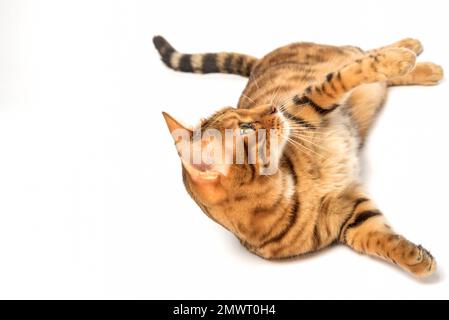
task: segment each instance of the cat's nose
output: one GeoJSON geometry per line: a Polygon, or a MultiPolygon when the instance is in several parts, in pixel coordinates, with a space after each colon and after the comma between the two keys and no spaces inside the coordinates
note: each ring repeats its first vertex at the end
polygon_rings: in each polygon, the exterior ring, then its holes
{"type": "Polygon", "coordinates": [[[277,108],[274,106],[270,106],[268,109],[268,113],[269,115],[273,114],[277,112],[277,108]]]}

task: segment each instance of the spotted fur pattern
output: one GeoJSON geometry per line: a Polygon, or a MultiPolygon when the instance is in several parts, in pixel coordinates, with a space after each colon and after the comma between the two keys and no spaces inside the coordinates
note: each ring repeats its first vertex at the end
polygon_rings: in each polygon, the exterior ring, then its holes
{"type": "MultiPolygon", "coordinates": [[[[224,108],[202,122],[203,126],[220,130],[237,127],[241,123],[256,123],[265,128],[278,127],[293,128],[279,154],[279,171],[273,176],[259,175],[257,164],[232,165],[226,174],[207,181],[195,178],[190,170],[183,169],[184,182],[189,193],[207,215],[236,235],[244,246],[254,253],[266,259],[288,258],[319,250],[337,242],[349,246],[358,252],[379,257],[395,264],[417,276],[428,276],[435,270],[435,260],[428,251],[395,233],[375,204],[363,190],[359,178],[359,153],[375,117],[384,102],[389,85],[436,85],[443,76],[442,68],[432,63],[416,63],[416,56],[422,52],[421,42],[413,39],[406,39],[379,49],[366,51],[352,46],[332,46],[309,43],[295,43],[279,48],[259,59],[244,54],[228,53],[204,54],[179,54],[163,37],[154,37],[154,43],[166,65],[180,71],[204,73],[217,72],[239,74],[250,78],[236,108],[224,108]]],[[[165,114],[170,131],[181,126],[175,119],[165,114]]]]}

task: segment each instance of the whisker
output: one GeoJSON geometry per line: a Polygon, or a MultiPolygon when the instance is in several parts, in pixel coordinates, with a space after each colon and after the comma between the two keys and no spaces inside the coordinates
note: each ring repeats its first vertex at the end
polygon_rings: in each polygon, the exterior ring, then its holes
{"type": "Polygon", "coordinates": [[[287,115],[284,114],[284,118],[286,119],[281,119],[281,124],[286,124],[292,129],[296,129],[299,131],[309,132],[313,132],[317,134],[323,134],[323,132],[324,132],[322,128],[319,128],[318,123],[311,122],[310,124],[316,127],[314,128],[308,128],[306,125],[302,126],[296,123],[292,118],[287,115]]]}
{"type": "Polygon", "coordinates": [[[297,147],[310,156],[311,155],[310,152],[314,154],[319,157],[324,158],[324,156],[313,150],[293,140],[288,140],[289,143],[297,147]]]}
{"type": "Polygon", "coordinates": [[[291,137],[293,138],[297,138],[299,140],[304,141],[311,144],[316,147],[324,151],[328,151],[328,149],[322,146],[317,144],[311,140],[305,138],[310,138],[308,137],[301,136],[295,135],[291,137]]]}
{"type": "Polygon", "coordinates": [[[289,103],[293,102],[293,98],[297,95],[296,94],[283,100],[280,106],[279,107],[280,110],[285,110],[285,108],[289,106],[289,103]]]}
{"type": "MultiPolygon", "coordinates": [[[[296,116],[292,115],[291,116],[289,115],[283,114],[286,119],[292,122],[292,125],[300,126],[306,128],[308,128],[307,127],[306,123],[316,127],[312,129],[315,130],[319,129],[319,128],[322,123],[323,122],[314,121],[310,121],[304,120],[303,119],[304,123],[303,125],[298,124],[298,119],[293,118],[296,116]]],[[[313,128],[309,128],[307,129],[311,129],[313,128]]],[[[285,122],[286,121],[282,122],[285,123],[285,122]]]]}
{"type": "Polygon", "coordinates": [[[290,128],[290,130],[283,130],[286,132],[290,132],[290,134],[298,134],[309,137],[311,136],[314,137],[321,139],[325,139],[328,137],[328,133],[324,132],[316,132],[312,130],[305,130],[301,128],[290,128]]]}
{"type": "MultiPolygon", "coordinates": [[[[288,137],[287,137],[280,135],[290,143],[295,146],[296,146],[301,149],[305,152],[307,153],[307,151],[311,152],[320,157],[324,159],[327,159],[323,155],[311,149],[296,141],[288,137]]],[[[309,154],[308,154],[309,156],[311,155],[309,154]]]]}
{"type": "Polygon", "coordinates": [[[242,93],[242,97],[243,97],[249,100],[254,104],[256,104],[254,100],[246,95],[242,93]]]}
{"type": "Polygon", "coordinates": [[[282,132],[287,132],[289,133],[289,137],[293,137],[304,138],[321,141],[321,142],[324,141],[328,140],[325,138],[327,138],[324,133],[318,133],[318,135],[316,135],[314,131],[308,131],[295,129],[291,130],[292,129],[288,130],[287,129],[282,132]]]}
{"type": "Polygon", "coordinates": [[[271,99],[270,104],[271,105],[272,105],[274,101],[278,94],[281,84],[280,82],[278,86],[277,87],[277,88],[274,93],[271,99]]]}
{"type": "Polygon", "coordinates": [[[303,138],[308,140],[306,141],[312,141],[322,143],[327,141],[326,137],[316,136],[312,134],[308,135],[298,132],[290,132],[289,135],[289,137],[294,138],[303,138]]]}
{"type": "Polygon", "coordinates": [[[321,135],[328,135],[328,133],[323,129],[312,129],[307,127],[296,125],[290,125],[289,128],[293,131],[303,133],[307,133],[321,135]]]}
{"type": "Polygon", "coordinates": [[[253,79],[258,90],[260,90],[260,88],[258,84],[257,78],[253,76],[255,75],[253,74],[251,74],[250,79],[251,81],[251,77],[253,79]]]}
{"type": "MultiPolygon", "coordinates": [[[[288,114],[282,113],[282,114],[285,119],[284,119],[280,119],[283,120],[287,119],[292,121],[294,125],[298,125],[299,124],[295,121],[294,117],[297,117],[293,114],[288,114]]],[[[321,126],[322,122],[323,121],[317,121],[303,120],[303,121],[312,125],[316,127],[314,130],[321,126]]]]}

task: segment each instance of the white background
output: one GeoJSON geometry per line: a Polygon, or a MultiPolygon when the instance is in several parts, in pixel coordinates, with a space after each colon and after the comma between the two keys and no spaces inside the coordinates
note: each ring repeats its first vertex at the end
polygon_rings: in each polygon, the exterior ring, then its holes
{"type": "Polygon", "coordinates": [[[403,87],[394,89],[372,135],[364,156],[364,178],[369,191],[398,231],[431,250],[439,264],[438,274],[425,281],[418,281],[393,266],[355,253],[343,247],[335,247],[307,258],[281,262],[267,262],[247,252],[232,235],[208,219],[187,195],[181,181],[179,161],[160,113],[165,110],[185,121],[194,122],[222,106],[235,105],[246,79],[228,75],[198,75],[175,73],[162,65],[151,41],[153,35],[162,34],[181,51],[208,51],[229,50],[260,56],[281,45],[303,40],[332,44],[351,44],[372,49],[409,36],[421,39],[426,49],[421,59],[437,62],[449,69],[449,49],[447,39],[449,3],[445,1],[243,1],[12,1],[0,1],[0,298],[263,298],[267,299],[344,298],[449,298],[449,281],[448,130],[449,110],[447,81],[436,87],[403,87]]]}

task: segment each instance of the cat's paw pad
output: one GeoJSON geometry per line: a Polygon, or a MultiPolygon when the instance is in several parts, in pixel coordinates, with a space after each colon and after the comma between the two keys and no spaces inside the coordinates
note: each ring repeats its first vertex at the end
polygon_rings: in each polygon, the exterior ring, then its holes
{"type": "Polygon", "coordinates": [[[408,73],[414,68],[416,61],[416,54],[412,51],[408,49],[402,48],[388,48],[380,51],[374,58],[376,66],[377,72],[381,73],[387,78],[391,78],[400,76],[404,75],[408,73]]]}

